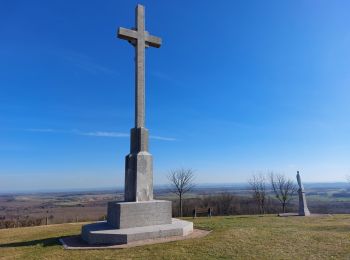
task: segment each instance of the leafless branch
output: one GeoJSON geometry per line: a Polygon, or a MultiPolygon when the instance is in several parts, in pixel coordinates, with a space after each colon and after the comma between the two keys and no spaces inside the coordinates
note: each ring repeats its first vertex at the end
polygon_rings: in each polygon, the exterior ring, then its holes
{"type": "Polygon", "coordinates": [[[258,205],[260,213],[263,214],[265,213],[266,190],[266,179],[264,175],[262,174],[258,175],[253,175],[251,179],[248,180],[248,182],[253,192],[253,197],[256,202],[257,206],[258,205]]]}
{"type": "Polygon", "coordinates": [[[274,174],[272,171],[269,175],[272,189],[275,195],[275,196],[280,202],[281,203],[283,212],[285,212],[286,208],[286,206],[290,201],[297,190],[297,187],[292,180],[288,179],[285,175],[281,174],[274,174]]]}
{"type": "Polygon", "coordinates": [[[171,186],[170,191],[174,193],[179,196],[180,204],[180,216],[182,216],[182,201],[183,195],[192,190],[193,190],[194,186],[195,186],[194,181],[194,172],[192,169],[188,169],[180,168],[181,169],[171,170],[168,176],[168,180],[170,181],[171,186]]]}

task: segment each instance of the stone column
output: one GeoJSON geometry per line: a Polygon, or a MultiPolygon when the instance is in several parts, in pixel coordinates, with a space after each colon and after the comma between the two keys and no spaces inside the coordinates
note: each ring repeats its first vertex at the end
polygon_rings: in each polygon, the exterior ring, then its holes
{"type": "Polygon", "coordinates": [[[129,202],[136,201],[146,201],[153,200],[153,160],[152,156],[148,151],[148,129],[141,127],[131,129],[131,141],[130,154],[127,155],[125,161],[125,193],[124,191],[125,201],[129,202]]]}

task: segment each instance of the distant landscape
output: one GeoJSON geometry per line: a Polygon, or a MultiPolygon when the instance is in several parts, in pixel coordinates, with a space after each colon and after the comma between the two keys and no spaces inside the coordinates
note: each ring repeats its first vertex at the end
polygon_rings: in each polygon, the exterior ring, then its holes
{"type": "MultiPolygon", "coordinates": [[[[6,228],[76,222],[100,220],[105,219],[108,201],[115,200],[123,200],[123,189],[107,189],[98,191],[76,191],[29,193],[9,193],[0,195],[0,228],[6,228]]],[[[247,184],[203,185],[197,185],[193,191],[185,197],[184,204],[184,216],[192,216],[192,212],[194,208],[200,208],[211,207],[213,210],[213,215],[229,215],[260,214],[252,198],[252,192],[247,184]]],[[[305,186],[307,199],[309,208],[312,213],[335,214],[350,214],[350,184],[345,183],[306,183],[305,186]]],[[[173,201],[173,213],[176,218],[178,209],[178,204],[177,197],[168,190],[167,186],[159,186],[155,188],[155,199],[167,199],[173,201]]],[[[270,191],[268,205],[266,213],[279,213],[281,209],[273,194],[270,191]]],[[[297,210],[297,196],[295,195],[293,199],[289,204],[287,208],[289,212],[297,210]]]]}

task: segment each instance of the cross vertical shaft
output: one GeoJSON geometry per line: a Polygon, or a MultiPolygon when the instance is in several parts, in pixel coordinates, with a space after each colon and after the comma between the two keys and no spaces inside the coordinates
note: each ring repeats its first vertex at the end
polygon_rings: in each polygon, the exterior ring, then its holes
{"type": "Polygon", "coordinates": [[[161,39],[157,37],[150,35],[145,29],[145,13],[143,5],[137,5],[136,10],[135,17],[135,21],[136,29],[127,29],[120,27],[118,31],[118,37],[122,39],[127,40],[135,47],[135,127],[138,128],[145,127],[145,48],[152,47],[159,48],[161,44],[161,39]]]}
{"type": "Polygon", "coordinates": [[[135,90],[135,128],[145,127],[145,38],[145,32],[144,34],[145,28],[145,22],[144,7],[140,5],[137,5],[136,10],[135,18],[136,30],[138,34],[136,46],[135,51],[135,85],[136,83],[135,90]]]}

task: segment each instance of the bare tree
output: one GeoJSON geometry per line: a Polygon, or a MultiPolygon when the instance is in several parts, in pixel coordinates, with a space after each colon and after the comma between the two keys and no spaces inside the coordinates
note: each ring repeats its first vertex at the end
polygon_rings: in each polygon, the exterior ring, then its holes
{"type": "Polygon", "coordinates": [[[182,169],[171,170],[168,176],[168,178],[171,184],[171,191],[177,195],[179,196],[179,214],[181,218],[183,215],[183,195],[193,189],[195,185],[194,184],[194,172],[192,169],[188,169],[180,168],[182,169]]]}
{"type": "Polygon", "coordinates": [[[223,192],[223,193],[218,194],[217,199],[217,205],[216,203],[217,209],[217,214],[220,215],[228,215],[230,214],[230,210],[232,206],[232,202],[233,202],[235,198],[231,193],[227,192],[223,192]]]}
{"type": "Polygon", "coordinates": [[[260,175],[253,175],[251,179],[248,180],[248,182],[253,192],[253,198],[255,201],[259,209],[261,215],[265,213],[265,209],[266,197],[267,197],[266,192],[266,177],[262,174],[258,174],[260,175]]]}
{"type": "Polygon", "coordinates": [[[282,174],[278,174],[270,173],[270,180],[272,188],[273,191],[277,199],[280,201],[282,208],[283,213],[285,213],[287,204],[288,204],[293,197],[294,194],[297,190],[297,188],[293,181],[289,179],[284,175],[282,174]]]}

